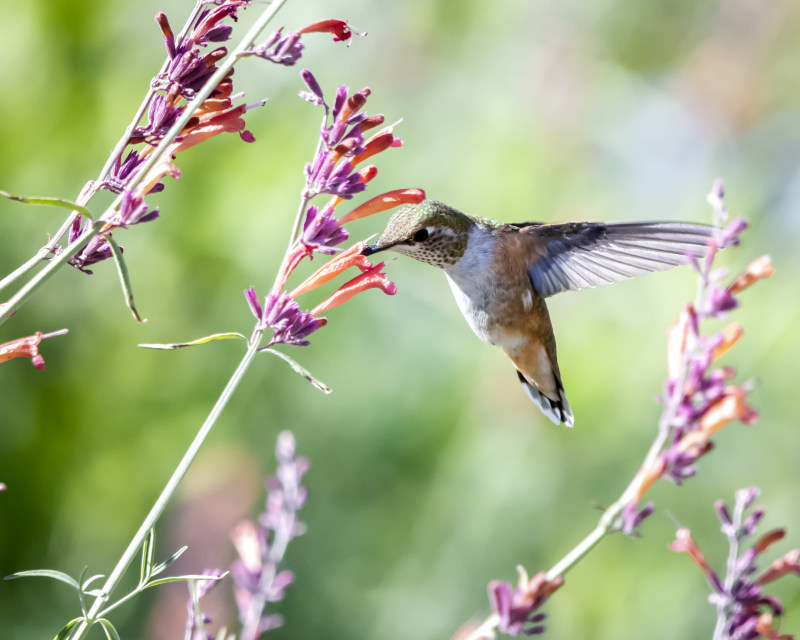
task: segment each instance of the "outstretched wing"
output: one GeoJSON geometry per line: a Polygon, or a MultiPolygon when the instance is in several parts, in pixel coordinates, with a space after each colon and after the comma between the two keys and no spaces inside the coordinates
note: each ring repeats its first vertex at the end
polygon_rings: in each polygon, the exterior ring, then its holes
{"type": "Polygon", "coordinates": [[[688,262],[686,254],[701,256],[714,229],[709,226],[687,223],[666,222],[609,224],[587,222],[583,223],[515,225],[520,235],[530,247],[529,276],[535,291],[544,298],[563,291],[593,287],[629,279],[645,273],[665,270],[688,262]]]}

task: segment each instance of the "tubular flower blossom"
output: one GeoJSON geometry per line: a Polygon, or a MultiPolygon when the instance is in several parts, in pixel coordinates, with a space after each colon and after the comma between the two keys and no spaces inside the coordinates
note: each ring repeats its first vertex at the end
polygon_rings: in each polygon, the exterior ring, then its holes
{"type": "Polygon", "coordinates": [[[709,600],[717,609],[717,630],[714,637],[726,640],[751,640],[761,637],[777,640],[791,640],[792,636],[779,635],[772,623],[774,619],[782,614],[783,605],[776,597],[764,595],[762,586],[789,574],[800,575],[800,550],[793,550],[776,560],[763,572],[757,576],[756,559],[771,546],[783,538],[786,533],[781,529],[775,529],[763,535],[748,549],[738,554],[742,540],[753,535],[764,514],[764,509],[758,507],[745,517],[760,491],[754,487],[737,491],[733,512],[720,500],[715,503],[715,509],[721,522],[721,530],[728,540],[733,560],[728,562],[726,575],[722,577],[712,568],[686,528],[677,530],[676,540],[668,546],[672,551],[686,553],[705,575],[712,590],[709,600]]]}
{"type": "Polygon", "coordinates": [[[45,370],[45,362],[43,357],[38,351],[38,347],[42,340],[51,337],[68,333],[67,328],[57,331],[45,334],[37,331],[33,335],[19,338],[0,344],[0,364],[16,357],[24,357],[31,358],[32,365],[40,370],[45,370]]]}
{"type": "Polygon", "coordinates": [[[368,140],[364,137],[365,131],[381,125],[384,121],[383,115],[367,116],[362,110],[371,92],[368,87],[350,95],[346,86],[339,86],[335,95],[332,108],[325,100],[321,87],[310,71],[304,70],[301,75],[309,91],[299,93],[303,99],[323,107],[326,115],[320,134],[322,144],[313,160],[306,164],[305,172],[306,182],[304,194],[309,199],[316,195],[326,193],[346,200],[365,189],[365,177],[357,169],[357,165],[372,156],[391,147],[400,147],[403,141],[393,135],[391,126],[386,128],[368,140]]]}
{"type": "Polygon", "coordinates": [[[758,414],[746,403],[751,384],[730,384],[736,372],[730,367],[713,368],[716,361],[741,339],[742,329],[738,323],[730,323],[721,331],[709,337],[700,334],[700,324],[710,318],[723,319],[740,304],[736,296],[754,282],[772,274],[773,270],[768,257],[759,258],[728,286],[719,284],[725,275],[723,270],[712,271],[712,262],[719,248],[739,244],[738,235],[747,225],[737,218],[724,228],[720,225],[728,216],[722,202],[722,184],[717,180],[709,198],[715,212],[719,229],[708,244],[704,266],[693,263],[700,276],[701,287],[698,305],[689,305],[669,331],[667,350],[668,374],[663,399],[665,405],[659,429],[668,430],[671,440],[670,445],[639,471],[640,484],[636,496],[624,509],[622,515],[622,530],[630,535],[642,520],[652,512],[652,504],[640,511],[638,503],[654,481],[663,476],[679,485],[697,472],[697,460],[713,449],[712,435],[734,420],[751,425],[756,423],[758,414]]]}
{"type": "Polygon", "coordinates": [[[518,566],[519,579],[518,586],[514,589],[510,583],[495,581],[489,583],[489,596],[494,613],[499,617],[498,628],[501,632],[511,635],[535,635],[544,633],[545,628],[542,623],[546,616],[538,611],[545,602],[563,583],[563,578],[559,577],[551,581],[547,580],[544,571],[529,579],[526,571],[522,566],[518,566]]]}

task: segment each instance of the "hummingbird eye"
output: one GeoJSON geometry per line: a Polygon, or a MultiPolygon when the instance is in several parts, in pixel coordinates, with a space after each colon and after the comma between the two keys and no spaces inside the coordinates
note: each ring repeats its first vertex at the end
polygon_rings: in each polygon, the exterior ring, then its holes
{"type": "Polygon", "coordinates": [[[414,233],[413,240],[416,242],[424,242],[429,236],[429,232],[427,228],[423,228],[414,233]]]}

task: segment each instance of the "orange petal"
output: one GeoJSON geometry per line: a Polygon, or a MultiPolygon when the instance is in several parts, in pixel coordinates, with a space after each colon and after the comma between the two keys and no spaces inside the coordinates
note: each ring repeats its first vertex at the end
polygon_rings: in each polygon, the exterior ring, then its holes
{"type": "Polygon", "coordinates": [[[756,413],[745,404],[747,392],[743,387],[727,387],[725,395],[712,405],[702,418],[700,425],[700,431],[707,437],[719,430],[731,421],[736,419],[746,423],[754,423],[756,413]]]}
{"type": "Polygon", "coordinates": [[[340,223],[342,224],[371,215],[402,204],[417,204],[421,202],[426,198],[425,190],[414,188],[390,191],[375,197],[360,205],[340,219],[340,223]]]}
{"type": "Polygon", "coordinates": [[[775,270],[768,255],[765,255],[750,263],[744,273],[740,276],[728,287],[728,291],[733,294],[740,292],[752,285],[756,281],[773,275],[775,270]]]}
{"type": "Polygon", "coordinates": [[[292,299],[303,293],[316,288],[327,282],[343,271],[352,266],[357,266],[363,270],[370,269],[372,265],[366,256],[360,254],[366,246],[364,242],[358,242],[350,248],[330,260],[302,283],[289,294],[292,299]]]}
{"type": "Polygon", "coordinates": [[[738,323],[731,323],[723,330],[722,335],[723,339],[720,345],[713,350],[713,361],[715,361],[731,348],[739,339],[742,336],[743,332],[742,326],[738,323]]]}
{"type": "Polygon", "coordinates": [[[680,528],[676,533],[676,539],[668,545],[669,549],[675,552],[681,552],[686,553],[695,564],[707,575],[713,572],[704,555],[694,541],[688,528],[680,528]]]}
{"type": "Polygon", "coordinates": [[[366,271],[352,279],[343,285],[332,295],[315,308],[311,313],[315,316],[343,304],[362,291],[373,288],[379,288],[389,295],[394,295],[397,291],[396,287],[381,270],[386,265],[382,262],[375,265],[366,271]]]}

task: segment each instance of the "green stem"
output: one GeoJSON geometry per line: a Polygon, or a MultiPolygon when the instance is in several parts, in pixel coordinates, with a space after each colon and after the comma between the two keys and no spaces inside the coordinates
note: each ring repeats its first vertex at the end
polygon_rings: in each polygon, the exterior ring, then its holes
{"type": "MultiPolygon", "coordinates": [[[[224,78],[238,60],[240,54],[253,46],[255,40],[287,0],[274,0],[256,21],[234,50],[223,60],[214,74],[186,107],[183,112],[126,187],[127,190],[133,191],[166,152],[168,147],[183,129],[198,108],[224,78]]],[[[26,301],[27,297],[49,278],[55,270],[59,268],[73,255],[79,251],[83,244],[74,248],[75,242],[51,262],[8,301],[0,313],[0,324],[4,321],[26,301]]],[[[121,193],[98,220],[101,220],[117,208],[122,197],[121,193]]],[[[15,272],[25,273],[36,265],[32,259],[15,272]]],[[[88,241],[90,235],[77,239],[75,243],[88,241]]],[[[113,159],[106,163],[109,167],[113,159]]],[[[61,229],[66,229],[66,223],[61,229]]]]}
{"type": "Polygon", "coordinates": [[[0,311],[0,325],[15,311],[20,307],[31,293],[37,289],[53,275],[55,271],[81,250],[92,238],[100,234],[101,229],[105,226],[105,222],[101,220],[95,222],[89,232],[82,235],[70,244],[31,279],[13,296],[7,301],[0,311]]]}
{"type": "Polygon", "coordinates": [[[118,585],[124,573],[136,556],[150,530],[154,527],[179,484],[185,475],[215,423],[235,391],[257,352],[261,335],[259,332],[251,342],[247,351],[234,372],[214,406],[156,501],[113,570],[102,587],[103,597],[97,597],[86,616],[70,635],[70,640],[79,640],[85,637],[88,630],[96,620],[107,599],[118,585]]]}

